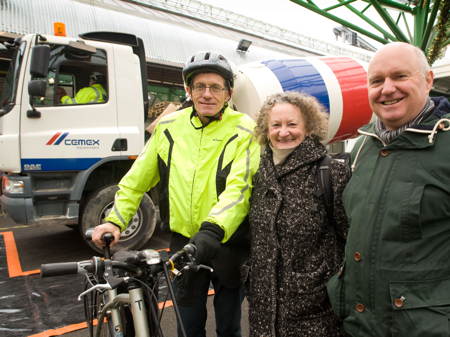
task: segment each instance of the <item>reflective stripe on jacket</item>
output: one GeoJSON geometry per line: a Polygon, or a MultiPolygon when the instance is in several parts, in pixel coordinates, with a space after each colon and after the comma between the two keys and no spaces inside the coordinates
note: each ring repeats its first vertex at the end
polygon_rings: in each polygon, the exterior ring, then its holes
{"type": "Polygon", "coordinates": [[[246,115],[228,108],[224,112],[221,120],[214,121],[203,128],[199,119],[192,115],[192,107],[168,115],[161,119],[150,139],[130,170],[119,183],[120,189],[117,193],[113,210],[106,219],[125,229],[129,221],[135,213],[143,195],[159,182],[161,219],[170,226],[170,230],[189,238],[198,231],[202,222],[206,221],[218,224],[225,232],[223,242],[227,241],[247,215],[249,207],[249,199],[252,187],[252,177],[258,168],[260,156],[260,148],[253,137],[254,121],[246,115]]]}

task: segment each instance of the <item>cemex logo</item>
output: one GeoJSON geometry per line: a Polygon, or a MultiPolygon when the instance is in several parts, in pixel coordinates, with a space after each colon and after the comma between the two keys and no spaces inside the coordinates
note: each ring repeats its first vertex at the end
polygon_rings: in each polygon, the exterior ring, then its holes
{"type": "Polygon", "coordinates": [[[46,144],[47,145],[59,145],[62,143],[67,146],[99,146],[100,144],[100,140],[98,139],[89,139],[77,138],[79,139],[71,138],[66,138],[69,134],[69,132],[63,132],[65,133],[57,132],[50,138],[46,144]]]}

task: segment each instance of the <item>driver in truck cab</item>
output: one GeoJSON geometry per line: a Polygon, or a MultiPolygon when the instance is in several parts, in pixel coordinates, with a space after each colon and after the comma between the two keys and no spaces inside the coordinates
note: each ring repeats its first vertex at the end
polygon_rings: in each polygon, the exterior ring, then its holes
{"type": "Polygon", "coordinates": [[[102,103],[107,101],[107,93],[104,87],[106,84],[106,78],[102,73],[98,72],[93,72],[89,77],[89,86],[84,88],[80,89],[73,98],[67,95],[63,96],[61,99],[61,104],[79,104],[98,103],[102,103]]]}
{"type": "MultiPolygon", "coordinates": [[[[247,216],[252,185],[252,178],[259,166],[260,148],[253,135],[255,123],[248,115],[233,110],[228,104],[233,89],[234,75],[229,63],[222,55],[212,52],[200,52],[190,58],[182,71],[186,92],[192,98],[193,106],[168,114],[160,120],[145,147],[129,171],[120,182],[113,209],[106,218],[107,222],[94,228],[93,240],[96,245],[102,246],[102,235],[106,232],[113,233],[116,243],[120,238],[120,233],[124,230],[135,213],[144,194],[159,183],[159,204],[162,222],[172,232],[170,248],[174,253],[190,242],[196,246],[195,261],[212,267],[214,271],[203,270],[185,273],[175,279],[175,295],[179,305],[184,328],[188,337],[205,336],[207,294],[211,281],[215,292],[214,305],[217,335],[224,337],[240,337],[241,306],[243,298],[241,267],[248,254],[248,227],[247,216]]],[[[177,335],[181,336],[181,330],[179,326],[177,335]]]]}

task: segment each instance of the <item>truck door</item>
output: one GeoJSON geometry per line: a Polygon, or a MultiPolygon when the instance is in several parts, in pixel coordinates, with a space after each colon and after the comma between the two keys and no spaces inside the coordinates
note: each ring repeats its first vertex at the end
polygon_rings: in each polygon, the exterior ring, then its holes
{"type": "Polygon", "coordinates": [[[120,147],[114,149],[113,145],[118,136],[116,100],[114,95],[115,89],[113,66],[113,53],[110,45],[100,43],[101,47],[90,47],[85,50],[73,48],[73,45],[49,43],[50,51],[47,77],[38,79],[34,76],[30,79],[46,83],[45,96],[41,97],[31,96],[33,109],[30,109],[29,95],[24,91],[21,118],[21,161],[22,171],[77,171],[87,169],[103,158],[120,154],[120,147]]]}

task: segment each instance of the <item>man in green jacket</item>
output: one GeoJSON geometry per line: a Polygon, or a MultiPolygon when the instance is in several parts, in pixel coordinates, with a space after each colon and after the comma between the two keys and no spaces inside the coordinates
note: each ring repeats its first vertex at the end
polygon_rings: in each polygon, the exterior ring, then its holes
{"type": "Polygon", "coordinates": [[[329,295],[335,311],[343,319],[343,327],[348,336],[367,337],[402,336],[406,337],[449,336],[450,302],[450,131],[450,105],[447,99],[442,97],[428,97],[433,83],[433,74],[422,51],[412,45],[396,42],[384,46],[375,54],[368,67],[368,94],[371,107],[378,119],[359,130],[361,137],[353,149],[352,158],[353,175],[344,192],[344,203],[350,226],[343,265],[340,272],[332,278],[328,284],[329,295]]]}
{"type": "Polygon", "coordinates": [[[81,89],[77,92],[74,98],[66,95],[61,98],[61,104],[80,104],[97,103],[101,103],[106,102],[107,98],[107,93],[104,88],[106,81],[105,76],[101,73],[95,72],[90,75],[89,80],[89,86],[81,89]]]}
{"type": "Polygon", "coordinates": [[[193,106],[164,116],[157,125],[150,139],[130,170],[119,183],[120,190],[116,194],[113,210],[106,219],[108,223],[95,227],[92,241],[101,246],[101,235],[106,232],[113,232],[116,241],[135,213],[143,195],[158,183],[160,195],[159,205],[163,224],[169,227],[172,234],[170,246],[172,251],[177,251],[190,241],[197,247],[196,256],[198,262],[212,266],[215,272],[202,270],[197,273],[183,276],[176,285],[176,294],[182,318],[188,337],[205,337],[206,303],[210,280],[215,290],[214,305],[218,337],[240,337],[241,304],[243,297],[239,273],[240,265],[246,257],[248,246],[245,236],[246,222],[252,185],[252,178],[259,166],[260,149],[253,136],[254,121],[246,115],[230,108],[227,103],[231,96],[234,81],[231,67],[223,56],[212,52],[203,52],[195,55],[189,60],[183,70],[183,77],[188,95],[192,98],[193,106]]]}

